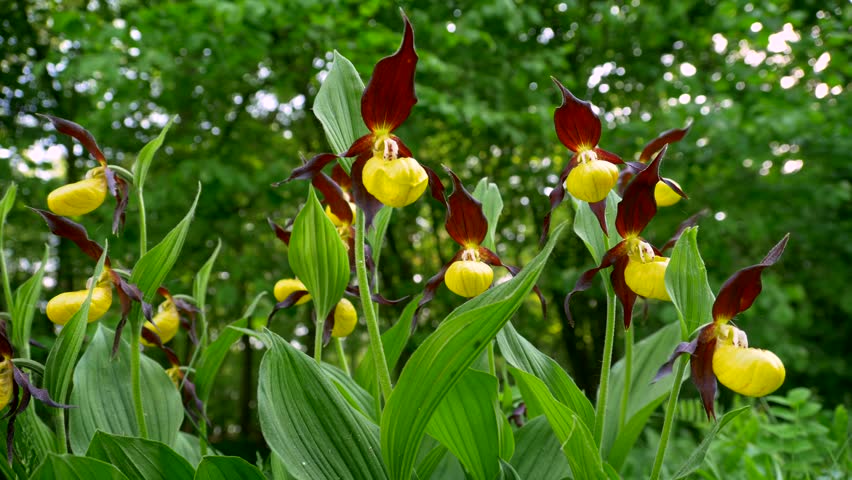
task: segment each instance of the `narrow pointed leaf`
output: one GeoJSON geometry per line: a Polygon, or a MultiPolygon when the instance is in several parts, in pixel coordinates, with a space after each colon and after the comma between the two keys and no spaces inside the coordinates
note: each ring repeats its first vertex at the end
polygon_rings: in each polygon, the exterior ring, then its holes
{"type": "MultiPolygon", "coordinates": [[[[211,273],[216,260],[221,249],[221,239],[217,239],[217,244],[213,252],[208,259],[197,272],[193,282],[193,297],[198,307],[202,312],[205,310],[206,302],[207,289],[211,273]]],[[[206,315],[199,315],[199,320],[206,321],[206,315]]],[[[199,325],[202,331],[206,330],[205,325],[199,325]]],[[[201,348],[207,347],[203,344],[201,348]]]]}
{"type": "Polygon", "coordinates": [[[173,450],[161,442],[139,438],[109,434],[99,431],[94,437],[86,453],[87,457],[98,459],[111,464],[118,468],[129,480],[193,480],[194,471],[190,464],[173,450]]]}
{"type": "Polygon", "coordinates": [[[142,191],[147,175],[148,171],[155,155],[163,143],[167,133],[174,121],[174,117],[172,117],[161,131],[158,136],[145,145],[139,153],[133,166],[134,182],[136,188],[142,191]]]}
{"type": "Polygon", "coordinates": [[[555,244],[566,225],[562,224],[555,229],[550,240],[540,253],[513,279],[489,290],[464,304],[451,313],[415,352],[406,365],[394,390],[387,403],[382,419],[382,448],[393,479],[410,479],[418,450],[427,426],[442,400],[525,300],[533,288],[555,244]]]}
{"type": "Polygon", "coordinates": [[[239,457],[227,456],[206,456],[202,460],[197,469],[194,480],[266,480],[262,473],[258,468],[239,457]]]}
{"type": "MultiPolygon", "coordinates": [[[[90,239],[86,230],[83,226],[66,218],[44,210],[29,208],[37,213],[44,219],[52,233],[63,238],[70,240],[76,244],[81,251],[92,259],[97,261],[103,252],[103,248],[96,242],[90,239]]],[[[110,265],[109,260],[107,260],[106,265],[110,265]]]]}
{"type": "Polygon", "coordinates": [[[488,228],[487,233],[482,245],[491,250],[496,250],[495,242],[497,225],[504,206],[503,201],[498,187],[494,182],[489,182],[487,178],[483,178],[477,185],[473,193],[473,197],[480,201],[488,223],[488,228]]]}
{"type": "Polygon", "coordinates": [[[91,133],[80,125],[72,121],[46,114],[38,114],[46,118],[51,122],[58,132],[72,137],[79,141],[87,150],[92,156],[102,164],[106,164],[106,159],[99,147],[95,139],[91,133]]]}
{"type": "Polygon", "coordinates": [[[498,419],[495,414],[494,405],[497,393],[497,379],[490,374],[476,370],[469,369],[444,398],[434,414],[427,429],[428,434],[447,447],[459,460],[471,478],[494,479],[500,470],[499,462],[500,450],[498,428],[498,419]]]}
{"type": "MultiPolygon", "coordinates": [[[[409,339],[411,331],[410,327],[413,316],[421,297],[419,294],[408,303],[396,323],[382,334],[382,344],[389,371],[393,372],[400,357],[409,339]]],[[[375,389],[376,375],[373,365],[373,353],[371,345],[356,368],[354,375],[355,381],[370,393],[375,389]]]]}
{"type": "Polygon", "coordinates": [[[311,294],[318,318],[325,318],[342,297],[350,276],[348,256],[345,245],[341,240],[334,226],[324,212],[312,187],[307,202],[295,220],[288,253],[289,262],[293,270],[311,294]]]}
{"type": "Polygon", "coordinates": [[[41,265],[32,277],[18,287],[13,296],[12,319],[11,327],[12,329],[11,340],[17,352],[29,352],[29,342],[32,324],[36,307],[42,291],[42,282],[49,256],[49,248],[46,244],[41,261],[41,265]]]}
{"type": "Polygon", "coordinates": [[[368,133],[361,116],[360,100],[364,90],[364,84],[351,62],[335,50],[331,69],[325,78],[317,94],[313,108],[314,115],[318,118],[322,125],[329,143],[334,153],[343,153],[360,137],[368,133]]]}
{"type": "Polygon", "coordinates": [[[569,476],[571,471],[566,458],[561,450],[561,446],[545,416],[538,416],[528,422],[516,432],[515,437],[516,448],[511,463],[520,477],[525,479],[548,480],[561,480],[569,476]]]}
{"type": "Polygon", "coordinates": [[[576,152],[583,150],[591,150],[597,146],[601,136],[601,122],[593,111],[589,102],[580,100],[576,97],[556,79],[552,78],[562,96],[562,104],[556,110],[554,114],[555,128],[560,141],[571,151],[576,152]]]}
{"type": "Polygon", "coordinates": [[[323,362],[321,365],[324,373],[329,380],[333,383],[346,400],[348,404],[357,410],[366,417],[370,419],[373,423],[378,424],[378,420],[376,416],[375,398],[366,390],[359,385],[341,369],[333,365],[323,362]]]}
{"type": "Polygon", "coordinates": [[[127,480],[126,476],[113,465],[97,459],[67,454],[61,455],[49,454],[42,463],[33,473],[29,480],[53,480],[57,479],[70,480],[88,480],[92,479],[105,480],[127,480]]]}
{"type": "Polygon", "coordinates": [[[585,244],[596,264],[600,264],[602,258],[609,248],[620,242],[621,238],[614,226],[617,208],[621,198],[612,190],[608,195],[606,205],[606,217],[608,226],[607,230],[612,237],[611,239],[603,232],[596,217],[590,208],[586,207],[583,202],[573,199],[575,213],[573,229],[585,244]]]}
{"type": "Polygon", "coordinates": [[[14,204],[16,198],[17,188],[16,184],[12,183],[6,190],[3,196],[0,200],[0,224],[5,224],[8,214],[11,210],[14,204]]]}
{"type": "MultiPolygon", "coordinates": [[[[73,451],[78,454],[84,453],[97,430],[120,435],[135,436],[139,434],[134,412],[131,390],[130,345],[122,339],[116,357],[111,355],[114,332],[99,324],[98,329],[74,372],[74,385],[69,402],[77,407],[69,411],[69,439],[73,451]]],[[[185,417],[180,394],[161,366],[143,354],[141,364],[142,403],[145,407],[149,438],[170,445],[176,445],[178,431],[185,417]]]]}
{"type": "Polygon", "coordinates": [[[269,347],[261,362],[259,378],[258,405],[261,429],[272,451],[280,457],[287,471],[297,479],[358,479],[362,478],[379,479],[388,478],[381,456],[377,428],[365,417],[349,406],[338,390],[324,375],[316,362],[273,333],[268,332],[266,342],[269,347]]]}
{"type": "Polygon", "coordinates": [[[682,331],[688,334],[693,331],[699,326],[712,321],[712,309],[715,298],[708,282],[706,268],[697,245],[697,239],[698,227],[693,227],[684,231],[674,248],[665,275],[666,288],[679,314],[682,324],[682,331]]]}
{"type": "Polygon", "coordinates": [[[594,426],[594,408],[586,396],[558,363],[537,349],[527,340],[519,334],[510,322],[498,333],[497,340],[501,354],[508,363],[516,368],[536,376],[543,381],[558,400],[570,408],[584,423],[591,430],[594,426]]]}
{"type": "Polygon", "coordinates": [[[671,478],[676,479],[687,478],[700,467],[709,448],[714,438],[724,426],[741,414],[751,409],[749,405],[725,413],[713,426],[699,446],[689,456],[671,478]]]}

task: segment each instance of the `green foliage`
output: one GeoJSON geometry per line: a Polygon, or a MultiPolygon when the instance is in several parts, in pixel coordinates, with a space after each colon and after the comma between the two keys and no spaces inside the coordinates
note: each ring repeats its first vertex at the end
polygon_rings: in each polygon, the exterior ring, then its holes
{"type": "Polygon", "coordinates": [[[232,479],[251,480],[262,480],[266,477],[254,466],[239,457],[217,456],[206,456],[198,466],[194,479],[197,480],[228,480],[232,479]]]}
{"type": "Polygon", "coordinates": [[[85,456],[115,465],[129,480],[189,480],[193,478],[194,470],[187,461],[163,443],[134,437],[107,434],[99,431],[94,435],[85,456]]]}
{"type": "Polygon", "coordinates": [[[546,417],[542,415],[532,419],[517,431],[515,435],[516,447],[511,463],[521,478],[548,480],[561,480],[569,475],[571,471],[566,458],[562,452],[560,443],[554,434],[546,417]]]}
{"type": "Polygon", "coordinates": [[[666,272],[666,287],[678,312],[684,336],[693,332],[700,326],[712,322],[712,308],[715,297],[708,284],[706,269],[697,245],[697,235],[698,227],[693,227],[686,230],[676,244],[672,253],[670,262],[666,272]]]}
{"type": "Polygon", "coordinates": [[[92,458],[66,454],[64,455],[48,454],[42,464],[38,467],[30,478],[32,480],[52,480],[56,479],[79,480],[88,480],[94,478],[108,480],[127,480],[126,476],[114,466],[103,461],[92,458]]]}
{"type": "Polygon", "coordinates": [[[322,124],[334,153],[344,153],[355,140],[368,132],[361,117],[360,106],[360,100],[364,85],[360,77],[351,62],[338,52],[334,50],[332,65],[325,80],[317,93],[314,105],[314,113],[322,124]]]}

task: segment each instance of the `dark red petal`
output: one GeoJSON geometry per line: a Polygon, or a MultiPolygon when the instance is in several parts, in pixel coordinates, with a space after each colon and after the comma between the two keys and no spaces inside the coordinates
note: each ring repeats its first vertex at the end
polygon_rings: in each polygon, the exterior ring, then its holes
{"type": "Polygon", "coordinates": [[[567,164],[561,175],[558,183],[549,194],[550,205],[550,209],[543,219],[542,230],[542,234],[540,238],[540,246],[543,246],[546,242],[549,232],[553,211],[563,202],[566,193],[564,185],[570,171],[579,163],[575,154],[567,164]]]}
{"type": "Polygon", "coordinates": [[[480,245],[487,234],[488,223],[482,209],[482,204],[465,189],[460,180],[448,167],[444,169],[450,174],[453,184],[453,191],[448,200],[448,212],[445,224],[446,230],[457,243],[464,247],[470,244],[480,245]]]}
{"type": "Polygon", "coordinates": [[[343,191],[329,176],[322,172],[318,172],[312,179],[312,185],[318,189],[322,193],[325,202],[329,205],[331,212],[341,220],[345,224],[351,225],[354,221],[352,210],[349,203],[344,196],[343,191]]]}
{"type": "Polygon", "coordinates": [[[335,322],[334,309],[329,313],[323,326],[323,346],[327,346],[330,340],[332,332],[335,322]]]}
{"type": "MultiPolygon", "coordinates": [[[[521,269],[512,265],[504,264],[496,253],[484,247],[480,246],[478,249],[482,261],[491,265],[505,268],[513,276],[517,275],[521,269]]],[[[539,298],[542,310],[542,318],[546,318],[547,310],[547,303],[542,291],[537,285],[534,285],[533,290],[539,298]]]]}
{"type": "Polygon", "coordinates": [[[293,306],[304,296],[310,294],[305,290],[297,290],[292,293],[286,298],[282,301],[276,304],[273,309],[268,316],[267,328],[271,322],[273,316],[280,310],[288,308],[293,306]]]}
{"type": "Polygon", "coordinates": [[[664,147],[651,164],[646,168],[637,174],[626,190],[623,199],[619,204],[616,220],[616,229],[623,238],[630,236],[638,236],[656,214],[657,208],[654,192],[656,185],[660,180],[659,168],[667,147],[664,147]]]}
{"type": "Polygon", "coordinates": [[[665,146],[671,143],[678,142],[687,134],[691,127],[691,123],[682,129],[672,129],[664,132],[654,139],[645,145],[640,155],[639,160],[644,163],[665,146]]]}
{"type": "Polygon", "coordinates": [[[584,272],[578,279],[572,291],[567,294],[564,300],[563,305],[564,310],[569,323],[573,328],[574,324],[573,318],[570,312],[570,301],[574,294],[580,292],[584,291],[590,288],[593,280],[599,271],[614,265],[618,259],[626,254],[626,242],[624,240],[606,252],[599,266],[584,272]]]}
{"type": "Polygon", "coordinates": [[[447,200],[445,198],[445,188],[439,176],[430,168],[422,164],[421,167],[426,171],[429,181],[430,192],[433,198],[440,203],[446,208],[448,208],[447,200]]]}
{"type": "Polygon", "coordinates": [[[673,353],[670,357],[660,368],[652,381],[652,383],[659,381],[662,378],[672,372],[674,362],[681,354],[693,354],[697,348],[698,337],[690,342],[683,342],[677,345],[673,353]]]}
{"type": "Polygon", "coordinates": [[[333,168],[331,177],[334,182],[339,185],[341,189],[347,192],[351,190],[351,179],[348,173],[344,170],[342,166],[338,163],[333,168]]]}
{"type": "Polygon", "coordinates": [[[551,77],[562,93],[563,101],[554,114],[554,122],[557,135],[563,145],[573,152],[592,149],[596,147],[600,139],[601,133],[601,122],[592,109],[590,103],[577,98],[555,78],[551,77]]]}
{"type": "Polygon", "coordinates": [[[112,169],[106,167],[104,171],[107,181],[108,189],[116,200],[116,205],[113,216],[112,233],[115,235],[123,229],[126,217],[126,211],[129,200],[129,185],[124,179],[116,175],[112,169]]]}
{"type": "Polygon", "coordinates": [[[358,157],[366,155],[372,155],[375,139],[372,133],[368,133],[354,141],[347,151],[339,155],[346,158],[353,157],[358,157]]]}
{"type": "MultiPolygon", "coordinates": [[[[41,215],[47,224],[51,232],[56,235],[70,240],[76,244],[85,254],[97,262],[104,251],[100,245],[89,238],[85,227],[64,217],[59,216],[47,211],[30,207],[30,209],[41,215]]],[[[108,256],[105,261],[106,266],[110,266],[110,260],[108,256]]]]}
{"type": "Polygon", "coordinates": [[[198,396],[195,384],[188,379],[182,376],[182,397],[185,410],[190,416],[192,420],[196,423],[203,419],[209,426],[211,424],[204,411],[204,407],[203,403],[198,396]],[[189,408],[191,404],[194,408],[189,408]]]}
{"type": "Polygon", "coordinates": [[[690,363],[693,382],[699,391],[708,419],[712,417],[715,421],[714,401],[717,389],[717,380],[713,371],[712,360],[716,344],[716,338],[713,336],[705,342],[703,338],[704,334],[698,337],[698,343],[690,363]]]}
{"type": "Polygon", "coordinates": [[[323,153],[313,157],[303,165],[293,170],[287,179],[271,184],[274,188],[293,180],[300,179],[305,179],[310,180],[326,166],[333,161],[337,160],[338,156],[330,153],[323,153]]]}
{"type": "Polygon", "coordinates": [[[0,341],[0,357],[7,358],[13,358],[13,348],[9,340],[7,335],[5,326],[6,326],[5,322],[0,322],[0,341]]]}
{"type": "Polygon", "coordinates": [[[699,220],[711,212],[707,207],[697,213],[691,216],[682,222],[675,233],[664,245],[661,249],[661,252],[673,247],[686,229],[696,225],[699,220]]]}
{"type": "Polygon", "coordinates": [[[629,329],[631,322],[633,309],[637,296],[626,284],[625,276],[625,270],[630,257],[622,256],[617,261],[610,276],[613,288],[623,308],[624,316],[624,325],[625,329],[629,329]]]}
{"type": "Polygon", "coordinates": [[[368,155],[360,155],[352,165],[351,173],[352,181],[352,195],[356,205],[365,213],[365,226],[368,227],[372,224],[373,219],[376,214],[382,208],[383,204],[371,194],[367,191],[363,184],[362,176],[364,167],[369,157],[368,155]]]}
{"type": "MultiPolygon", "coordinates": [[[[276,235],[277,238],[282,241],[285,245],[289,246],[290,236],[291,238],[291,232],[286,230],[282,227],[275,223],[271,218],[267,218],[269,225],[276,235]]],[[[288,228],[292,223],[292,219],[288,223],[288,228]]]]}
{"type": "Polygon", "coordinates": [[[418,324],[419,314],[423,306],[434,298],[438,288],[443,281],[446,273],[451,264],[461,259],[463,250],[459,250],[450,261],[443,265],[439,272],[429,279],[426,283],[424,290],[423,295],[419,301],[417,308],[412,318],[411,330],[412,334],[418,324]]]}
{"type": "Polygon", "coordinates": [[[620,165],[626,163],[619,156],[613,153],[599,148],[594,149],[597,155],[599,160],[606,161],[610,163],[616,164],[620,165]]]}
{"type": "Polygon", "coordinates": [[[140,303],[144,315],[147,320],[151,320],[153,313],[153,307],[143,299],[143,294],[139,288],[135,285],[125,281],[116,271],[110,269],[110,275],[112,282],[115,287],[119,297],[121,308],[121,317],[119,323],[116,325],[112,353],[113,358],[117,354],[123,329],[126,324],[132,305],[132,300],[140,303]]]}
{"type": "Polygon", "coordinates": [[[713,318],[729,320],[750,307],[762,289],[761,274],[764,269],[776,263],[780,258],[789,239],[789,232],[770,251],[761,263],[740,270],[727,279],[721,288],[713,306],[713,318]]]}
{"type": "Polygon", "coordinates": [[[604,235],[608,236],[608,228],[606,220],[606,208],[607,198],[605,197],[604,199],[598,202],[593,203],[589,203],[589,206],[599,223],[604,235]]]}
{"type": "Polygon", "coordinates": [[[672,179],[661,177],[661,181],[671,188],[671,189],[681,197],[688,200],[688,197],[683,191],[672,179]]]}
{"type": "Polygon", "coordinates": [[[414,89],[414,81],[415,69],[418,57],[415,51],[413,27],[403,12],[402,16],[405,25],[402,43],[398,51],[394,54],[381,60],[376,64],[372,76],[365,89],[361,101],[361,114],[366,125],[372,133],[380,130],[389,132],[394,130],[406,120],[417,101],[414,89]]]}
{"type": "Polygon", "coordinates": [[[106,158],[98,146],[96,141],[91,133],[77,123],[47,114],[37,114],[48,119],[59,132],[77,139],[87,150],[91,155],[95,157],[102,165],[106,165],[106,158]]]}

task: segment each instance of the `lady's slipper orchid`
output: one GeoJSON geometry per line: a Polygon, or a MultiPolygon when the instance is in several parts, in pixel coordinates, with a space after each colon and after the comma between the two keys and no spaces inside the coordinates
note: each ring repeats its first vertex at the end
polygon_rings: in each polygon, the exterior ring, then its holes
{"type": "Polygon", "coordinates": [[[702,327],[694,341],[679,344],[670,358],[657,373],[657,379],[671,372],[675,360],[682,354],[690,354],[690,363],[693,381],[698,389],[707,415],[715,419],[714,402],[718,380],[732,390],[746,396],[758,397],[768,395],[780,387],[785,378],[785,369],[780,359],[773,352],[749,347],[745,333],[736,327],[728,324],[736,315],[750,308],[762,288],[761,272],[779,260],[789,239],[789,233],[770,250],[761,263],[739,270],[726,281],[721,288],[712,308],[713,322],[702,327]]]}
{"type": "Polygon", "coordinates": [[[299,280],[295,278],[286,278],[278,281],[274,287],[274,296],[279,303],[290,297],[295,292],[303,292],[293,304],[294,305],[301,305],[311,300],[310,296],[307,292],[305,285],[299,280]]]}
{"type": "Polygon", "coordinates": [[[98,167],[89,170],[83,180],[60,187],[50,193],[47,200],[49,209],[57,215],[68,216],[76,216],[89,213],[99,207],[103,202],[108,190],[115,198],[117,203],[113,216],[112,230],[114,234],[121,230],[125,222],[125,213],[129,198],[129,186],[126,180],[116,175],[115,171],[108,166],[106,158],[91,133],[77,123],[50,115],[40,115],[51,121],[57,131],[77,139],[99,163],[98,167]]]}
{"type": "Polygon", "coordinates": [[[147,347],[163,346],[175,337],[181,325],[186,329],[193,344],[198,344],[195,332],[195,315],[199,310],[196,306],[181,298],[173,297],[168,289],[162,286],[156,291],[166,299],[159,305],[157,314],[143,325],[142,336],[140,343],[147,347]],[[185,316],[189,317],[188,321],[185,316]]]}
{"type": "MultiPolygon", "coordinates": [[[[361,116],[370,132],[355,141],[340,157],[357,157],[351,168],[353,196],[356,204],[365,212],[367,225],[383,204],[399,208],[411,204],[430,186],[433,198],[443,203],[443,186],[434,171],[416,161],[407,146],[393,133],[408,117],[417,100],[414,89],[414,74],[418,58],[414,46],[414,35],[412,25],[403,13],[405,28],[401,46],[396,53],[378,62],[361,98],[361,116]]],[[[295,169],[286,181],[312,178],[331,162],[337,159],[338,155],[322,154],[314,157],[301,167],[295,169]]]]}
{"type": "MultiPolygon", "coordinates": [[[[88,289],[62,293],[52,298],[47,304],[46,311],[49,320],[58,325],[64,325],[78,312],[88,296],[88,289]]],[[[112,286],[109,268],[105,268],[93,290],[87,321],[91,323],[101,318],[109,309],[112,303],[112,286]]]]}
{"type": "Polygon", "coordinates": [[[348,299],[341,299],[338,303],[334,310],[332,317],[331,336],[338,338],[346,337],[353,332],[357,324],[357,313],[353,304],[348,299]]]}
{"type": "MultiPolygon", "coordinates": [[[[669,259],[662,256],[661,251],[655,248],[640,236],[642,232],[656,213],[657,207],[654,197],[654,189],[660,178],[659,169],[666,150],[665,146],[650,165],[638,174],[627,188],[624,197],[617,207],[616,228],[623,240],[605,253],[599,266],[583,273],[577,281],[573,290],[568,293],[564,301],[564,309],[569,322],[573,326],[573,320],[569,308],[570,300],[575,293],[586,290],[591,287],[592,281],[599,271],[612,266],[611,281],[616,294],[624,309],[624,326],[629,329],[634,304],[637,296],[670,301],[665,286],[664,278],[669,259]]],[[[684,230],[682,225],[678,235],[684,230]]]]}
{"type": "MultiPolygon", "coordinates": [[[[647,163],[652,157],[664,147],[672,143],[682,140],[691,128],[691,124],[681,129],[672,129],[664,132],[646,144],[640,154],[638,164],[634,162],[628,163],[625,169],[621,171],[618,181],[619,191],[622,195],[630,181],[647,163]]],[[[664,207],[673,205],[679,202],[682,198],[686,198],[680,185],[674,180],[662,177],[655,187],[655,199],[658,207],[664,207]]]]}
{"type": "Polygon", "coordinates": [[[616,184],[619,174],[616,165],[625,164],[620,157],[598,147],[601,134],[601,122],[593,110],[590,103],[577,98],[557,80],[553,78],[563,97],[562,103],[554,112],[554,124],[559,139],[573,154],[561,175],[559,183],[549,194],[551,207],[544,220],[542,243],[548,235],[552,212],[564,199],[566,190],[577,199],[588,203],[598,219],[603,231],[608,233],[605,219],[606,199],[609,192],[616,184]]]}

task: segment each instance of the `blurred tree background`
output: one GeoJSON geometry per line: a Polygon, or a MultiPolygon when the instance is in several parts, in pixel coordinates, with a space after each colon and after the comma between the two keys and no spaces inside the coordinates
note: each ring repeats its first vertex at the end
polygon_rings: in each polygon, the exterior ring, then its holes
{"type": "MultiPolygon", "coordinates": [[[[414,25],[420,61],[416,79],[419,102],[400,133],[420,161],[437,170],[443,163],[459,173],[470,189],[483,176],[500,185],[505,204],[497,249],[505,261],[521,266],[535,254],[549,192],[570,155],[556,138],[551,117],[560,100],[551,75],[598,108],[604,124],[601,147],[634,160],[645,143],[664,130],[693,124],[685,140],[671,146],[662,172],[680,183],[691,199],[660,211],[646,236],[660,246],[684,218],[708,207],[698,237],[714,291],[733,271],[755,262],[788,231],[793,235],[783,261],[765,276],[765,292],[739,321],[753,345],[774,350],[787,364],[786,389],[805,385],[830,405],[851,402],[852,367],[846,344],[852,333],[852,296],[844,292],[850,281],[852,222],[849,44],[852,9],[847,1],[656,1],[447,1],[401,3],[414,25]]],[[[166,285],[175,293],[190,293],[193,276],[221,238],[223,247],[211,281],[208,314],[214,330],[239,317],[256,293],[269,292],[254,320],[262,325],[273,303],[270,290],[277,279],[290,275],[285,248],[266,227],[267,216],[281,223],[296,215],[307,187],[303,182],[272,188],[307,156],[330,149],[310,107],[336,50],[350,59],[366,82],[376,61],[397,49],[403,27],[396,5],[375,0],[341,1],[290,0],[98,1],[6,0],[0,8],[0,189],[19,183],[18,203],[9,218],[6,256],[12,259],[13,287],[34,272],[45,241],[52,245],[44,298],[82,287],[93,266],[74,246],[49,237],[44,224],[26,206],[45,208],[48,191],[80,177],[95,164],[79,145],[53,131],[34,113],[48,113],[76,121],[92,131],[112,163],[130,168],[139,149],[174,116],[178,117],[151,169],[146,192],[150,243],[157,242],[187,212],[198,180],[204,188],[182,258],[166,285]]],[[[576,298],[576,328],[568,328],[560,308],[563,296],[592,262],[578,238],[566,235],[540,284],[552,308],[543,320],[532,297],[515,322],[524,335],[561,362],[591,397],[598,375],[605,305],[600,292],[591,291],[576,298]]],[[[426,198],[394,214],[382,263],[383,294],[389,298],[416,294],[457,248],[443,230],[444,212],[426,198]]],[[[254,399],[259,345],[244,339],[228,359],[209,407],[213,438],[221,450],[250,456],[260,442],[254,399]]],[[[120,238],[110,238],[111,255],[128,268],[135,260],[138,239],[137,206],[131,198],[127,227],[120,238]]],[[[310,319],[307,309],[278,314],[272,328],[308,345],[310,319]]],[[[413,348],[461,299],[442,288],[409,347],[413,348]]],[[[634,322],[640,339],[676,317],[671,306],[651,303],[646,318],[634,322]]],[[[95,240],[109,237],[110,206],[81,219],[95,240]]],[[[33,333],[48,345],[55,333],[44,316],[33,333]]],[[[382,307],[383,325],[392,324],[402,307],[382,307]]],[[[570,207],[562,205],[554,220],[570,219],[570,207]]],[[[365,341],[357,337],[348,342],[353,350],[365,341]]]]}

